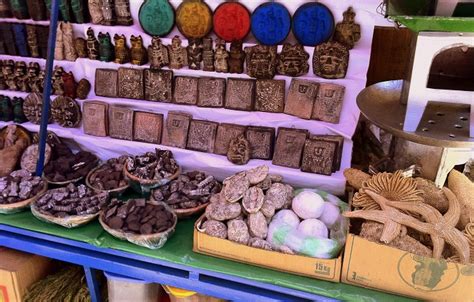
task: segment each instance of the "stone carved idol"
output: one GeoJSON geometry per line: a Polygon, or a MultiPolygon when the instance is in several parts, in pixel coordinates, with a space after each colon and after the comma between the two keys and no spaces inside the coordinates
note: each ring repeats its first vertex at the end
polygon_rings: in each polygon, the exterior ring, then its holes
{"type": "Polygon", "coordinates": [[[113,61],[114,59],[114,46],[112,45],[111,38],[109,34],[109,33],[104,34],[100,32],[98,36],[99,40],[99,57],[100,61],[109,62],[113,61]]]}
{"type": "Polygon", "coordinates": [[[52,94],[57,95],[62,95],[64,94],[64,90],[63,85],[64,84],[62,75],[65,73],[63,68],[59,66],[56,66],[54,69],[52,79],[52,94]]]}
{"type": "Polygon", "coordinates": [[[230,73],[243,73],[244,67],[245,53],[242,48],[242,41],[232,41],[230,47],[230,56],[228,60],[229,70],[230,73]]]}
{"type": "Polygon", "coordinates": [[[153,36],[152,38],[152,42],[150,46],[148,46],[148,56],[150,63],[150,68],[154,70],[158,70],[165,66],[169,65],[169,60],[168,51],[167,47],[162,44],[161,39],[157,36],[153,36]]]}
{"type": "Polygon", "coordinates": [[[74,45],[78,58],[87,58],[87,43],[85,39],[78,37],[80,38],[76,38],[74,42],[74,45]]]}
{"type": "Polygon", "coordinates": [[[116,34],[114,35],[115,49],[115,63],[122,64],[130,62],[130,52],[128,48],[126,43],[126,39],[125,35],[120,35],[116,34]]]}
{"type": "Polygon", "coordinates": [[[117,18],[117,24],[120,25],[126,25],[124,26],[132,25],[133,21],[130,10],[130,5],[129,0],[115,0],[115,11],[117,18]]]}
{"type": "Polygon", "coordinates": [[[64,54],[64,58],[69,61],[75,61],[77,58],[77,56],[74,45],[74,38],[72,24],[70,23],[63,23],[63,40],[64,54]]]}
{"type": "Polygon", "coordinates": [[[181,46],[181,40],[178,36],[174,36],[172,40],[172,44],[168,45],[168,49],[170,62],[169,67],[172,69],[179,69],[183,67],[185,65],[187,65],[187,55],[186,48],[181,46]]]}
{"type": "Polygon", "coordinates": [[[147,63],[147,52],[143,44],[143,40],[141,36],[139,35],[136,37],[132,35],[130,39],[131,43],[131,63],[137,65],[143,65],[147,63]]]}
{"type": "Polygon", "coordinates": [[[35,85],[37,85],[36,81],[40,71],[40,68],[39,63],[35,62],[30,62],[27,69],[27,81],[29,89],[29,91],[34,92],[40,92],[38,87],[35,85]]]}
{"type": "Polygon", "coordinates": [[[335,79],[344,78],[347,72],[349,61],[349,50],[342,44],[338,42],[331,41],[329,42],[323,43],[315,47],[313,57],[313,70],[314,74],[323,78],[330,79],[335,79]]]}
{"type": "Polygon", "coordinates": [[[102,7],[101,7],[103,19],[102,24],[105,25],[114,25],[116,21],[115,12],[114,0],[102,0],[102,7]]]}
{"type": "Polygon", "coordinates": [[[195,70],[200,70],[201,68],[202,54],[202,39],[196,38],[197,39],[190,38],[192,39],[188,39],[187,53],[188,63],[189,68],[195,70]]]}
{"type": "Polygon", "coordinates": [[[214,71],[214,57],[213,42],[212,38],[208,37],[203,39],[203,70],[206,71],[214,71]]]}
{"type": "Polygon", "coordinates": [[[26,69],[26,63],[20,61],[15,63],[15,69],[14,73],[17,89],[23,92],[28,92],[27,78],[26,69]]]}
{"type": "Polygon", "coordinates": [[[226,49],[226,46],[225,41],[219,39],[216,42],[215,59],[214,63],[215,71],[218,72],[228,72],[228,65],[227,60],[229,56],[229,54],[226,49]]]}
{"type": "Polygon", "coordinates": [[[355,22],[355,13],[352,7],[349,7],[343,14],[343,21],[338,23],[337,24],[335,30],[334,36],[334,40],[344,45],[349,49],[351,49],[354,47],[355,43],[359,41],[361,37],[361,32],[360,25],[355,22]]]}
{"type": "Polygon", "coordinates": [[[38,58],[40,57],[38,42],[37,34],[36,33],[36,29],[34,25],[26,25],[27,37],[27,42],[29,50],[31,57],[38,58]]]}
{"type": "Polygon", "coordinates": [[[87,31],[87,51],[89,59],[93,60],[97,60],[98,59],[99,51],[99,43],[95,36],[95,34],[92,28],[90,26],[87,31]]]}
{"type": "Polygon", "coordinates": [[[308,73],[309,69],[308,58],[309,60],[309,54],[305,50],[303,46],[299,44],[292,45],[287,43],[286,42],[283,46],[282,50],[278,57],[277,72],[278,74],[285,75],[293,77],[297,77],[308,73]]]}
{"type": "Polygon", "coordinates": [[[89,13],[91,17],[91,22],[94,24],[102,24],[103,20],[102,9],[102,0],[88,0],[88,3],[89,13]]]}
{"type": "Polygon", "coordinates": [[[258,79],[272,79],[274,76],[276,71],[277,51],[277,47],[275,46],[255,45],[257,46],[247,47],[245,48],[247,73],[249,76],[254,77],[258,79]]]}

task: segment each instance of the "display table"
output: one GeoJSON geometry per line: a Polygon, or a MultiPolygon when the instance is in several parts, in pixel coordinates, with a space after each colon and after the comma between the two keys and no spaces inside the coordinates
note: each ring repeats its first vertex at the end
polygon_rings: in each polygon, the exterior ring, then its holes
{"type": "Polygon", "coordinates": [[[312,279],[197,254],[192,251],[192,239],[194,219],[182,221],[178,225],[175,234],[161,250],[149,250],[114,238],[104,231],[97,221],[76,229],[68,229],[38,221],[29,211],[11,215],[0,215],[0,245],[84,266],[93,301],[100,301],[97,284],[93,271],[97,269],[130,277],[184,288],[224,299],[246,301],[271,301],[280,300],[303,301],[312,300],[331,301],[335,299],[356,301],[408,301],[408,299],[353,286],[312,279]]]}

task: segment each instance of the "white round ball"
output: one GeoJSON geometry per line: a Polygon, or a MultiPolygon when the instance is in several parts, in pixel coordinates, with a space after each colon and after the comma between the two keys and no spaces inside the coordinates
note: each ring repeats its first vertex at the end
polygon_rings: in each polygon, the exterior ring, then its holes
{"type": "Polygon", "coordinates": [[[324,205],[324,209],[322,215],[318,218],[328,227],[326,228],[331,228],[335,223],[341,216],[339,208],[335,205],[329,202],[325,202],[324,205]]]}
{"type": "Polygon", "coordinates": [[[323,222],[317,219],[306,219],[301,222],[298,227],[297,230],[304,235],[312,237],[324,238],[328,238],[328,229],[323,222]]]}
{"type": "Polygon", "coordinates": [[[307,219],[316,218],[320,217],[323,211],[324,207],[324,202],[323,198],[319,195],[313,192],[309,191],[303,191],[293,198],[292,204],[292,208],[295,213],[302,219],[307,219]]]}
{"type": "Polygon", "coordinates": [[[273,218],[272,222],[277,222],[277,221],[288,225],[292,227],[293,228],[297,228],[300,222],[300,220],[296,214],[293,211],[286,209],[277,212],[273,218]]]}

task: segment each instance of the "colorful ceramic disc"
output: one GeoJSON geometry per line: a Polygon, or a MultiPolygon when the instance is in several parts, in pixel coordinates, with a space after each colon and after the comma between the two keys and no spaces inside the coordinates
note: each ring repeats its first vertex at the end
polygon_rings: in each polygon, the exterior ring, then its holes
{"type": "Polygon", "coordinates": [[[141,26],[146,33],[153,36],[166,36],[172,29],[174,25],[174,19],[175,19],[173,7],[171,5],[167,0],[146,0],[140,8],[139,13],[139,21],[141,26]]]}
{"type": "Polygon", "coordinates": [[[227,42],[230,42],[238,40],[242,40],[246,37],[249,32],[250,28],[250,14],[246,7],[239,3],[233,2],[227,2],[218,6],[214,12],[213,22],[214,24],[214,30],[217,36],[227,42]]]}
{"type": "Polygon", "coordinates": [[[290,31],[291,21],[291,17],[287,9],[282,4],[273,2],[267,2],[256,8],[251,17],[251,29],[253,34],[260,44],[267,45],[277,45],[284,41],[290,31]]]}
{"type": "Polygon", "coordinates": [[[188,39],[193,38],[203,38],[211,31],[212,27],[212,12],[208,5],[204,1],[200,0],[186,0],[181,3],[177,9],[176,16],[176,23],[180,32],[188,39]]]}
{"type": "Polygon", "coordinates": [[[307,46],[314,46],[320,44],[329,40],[334,32],[335,24],[334,18],[330,10],[324,5],[320,3],[307,3],[298,8],[293,17],[293,33],[300,44],[307,46]]]}

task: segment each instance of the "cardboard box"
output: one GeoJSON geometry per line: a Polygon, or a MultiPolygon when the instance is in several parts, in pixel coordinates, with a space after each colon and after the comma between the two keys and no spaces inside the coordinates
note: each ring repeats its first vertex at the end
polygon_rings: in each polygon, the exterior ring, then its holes
{"type": "Polygon", "coordinates": [[[38,281],[49,273],[51,266],[51,259],[6,248],[0,247],[0,302],[21,302],[23,296],[26,292],[29,286],[38,281]]]}
{"type": "Polygon", "coordinates": [[[342,262],[342,255],[335,259],[322,259],[296,255],[290,255],[251,247],[235,243],[231,241],[210,236],[198,230],[200,226],[205,220],[204,214],[196,221],[194,230],[193,251],[199,253],[240,262],[290,273],[333,282],[340,282],[340,277],[342,262]]]}
{"type": "Polygon", "coordinates": [[[418,256],[395,248],[369,241],[353,234],[349,234],[345,248],[341,281],[348,284],[381,290],[426,300],[474,301],[474,269],[472,265],[464,265],[418,256]]]}

